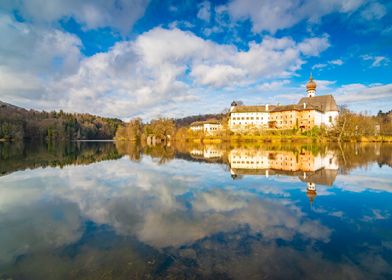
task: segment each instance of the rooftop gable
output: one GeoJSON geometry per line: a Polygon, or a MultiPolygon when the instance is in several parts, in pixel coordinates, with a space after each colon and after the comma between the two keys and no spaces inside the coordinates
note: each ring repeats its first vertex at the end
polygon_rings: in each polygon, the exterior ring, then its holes
{"type": "Polygon", "coordinates": [[[302,106],[305,102],[307,107],[309,105],[323,112],[334,111],[338,111],[338,108],[335,100],[333,96],[331,95],[323,95],[321,96],[307,97],[301,98],[299,102],[298,101],[298,105],[302,106]]]}

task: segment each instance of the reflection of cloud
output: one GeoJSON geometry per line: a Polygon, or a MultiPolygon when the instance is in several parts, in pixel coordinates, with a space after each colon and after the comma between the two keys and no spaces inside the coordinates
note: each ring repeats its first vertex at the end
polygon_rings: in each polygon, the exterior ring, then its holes
{"type": "MultiPolygon", "coordinates": [[[[297,233],[303,237],[325,241],[329,238],[330,230],[319,224],[306,218],[303,213],[288,200],[277,201],[258,198],[245,188],[210,188],[218,172],[226,172],[217,165],[200,166],[189,162],[174,161],[162,167],[152,164],[150,159],[145,159],[140,163],[134,163],[124,159],[113,162],[102,162],[86,166],[68,167],[61,169],[39,169],[23,173],[15,173],[5,177],[8,187],[0,186],[0,191],[3,197],[11,196],[15,192],[20,176],[32,186],[42,185],[42,178],[47,178],[44,189],[26,188],[25,193],[34,198],[29,205],[38,205],[40,200],[45,198],[49,201],[59,201],[60,204],[78,206],[81,216],[98,224],[106,224],[112,226],[118,234],[136,236],[139,240],[157,247],[177,246],[198,240],[218,232],[228,232],[248,225],[252,231],[262,234],[266,240],[280,238],[290,241],[297,233]],[[198,174],[203,172],[207,176],[201,184],[195,184],[198,174]],[[178,165],[182,166],[181,175],[178,175],[178,165]]],[[[18,194],[11,204],[0,203],[0,210],[7,212],[12,208],[25,203],[23,192],[18,194]]],[[[68,226],[73,232],[81,225],[79,220],[74,226],[68,226]]],[[[18,213],[19,217],[23,217],[23,213],[18,213]]]]}
{"type": "Polygon", "coordinates": [[[212,211],[217,212],[223,212],[243,208],[247,203],[243,198],[236,196],[231,195],[223,190],[214,190],[213,192],[209,192],[199,193],[196,199],[192,204],[194,210],[198,212],[212,211]]]}
{"type": "Polygon", "coordinates": [[[371,209],[371,215],[365,215],[363,218],[364,221],[369,221],[382,220],[389,219],[391,215],[390,214],[388,211],[384,211],[379,209],[371,209]]]}
{"type": "Polygon", "coordinates": [[[349,175],[342,175],[338,176],[336,182],[335,180],[335,185],[345,190],[353,192],[361,192],[366,190],[370,190],[383,191],[392,192],[392,176],[383,176],[359,175],[351,174],[349,175]]]}
{"type": "MultiPolygon", "coordinates": [[[[79,211],[75,204],[52,201],[30,201],[32,205],[26,206],[17,204],[1,212],[0,227],[0,263],[6,263],[17,257],[17,256],[42,250],[52,249],[75,242],[81,237],[81,219],[79,215],[79,211]]],[[[29,199],[26,195],[22,200],[29,199]]]]}
{"type": "MultiPolygon", "coordinates": [[[[233,279],[248,279],[251,275],[264,276],[273,275],[277,278],[357,278],[363,276],[363,267],[367,268],[366,273],[372,277],[380,271],[390,272],[376,245],[374,251],[369,253],[375,259],[369,260],[367,255],[343,251],[338,251],[343,261],[334,263],[311,245],[329,241],[332,237],[330,229],[316,220],[310,219],[298,205],[298,201],[287,197],[298,195],[304,199],[305,184],[284,176],[278,177],[248,176],[241,181],[232,181],[221,165],[201,164],[177,160],[159,166],[146,156],[138,164],[125,158],[115,161],[97,163],[86,166],[39,169],[15,173],[2,177],[0,183],[0,262],[9,262],[19,255],[40,252],[53,252],[54,248],[73,243],[80,238],[83,220],[90,220],[95,223],[108,225],[118,235],[131,236],[153,248],[175,247],[157,251],[161,253],[169,251],[173,259],[168,274],[183,270],[183,259],[193,259],[197,264],[198,273],[207,273],[199,278],[221,272],[233,279]],[[225,242],[221,242],[215,237],[223,234],[225,242]],[[292,244],[300,245],[301,250],[297,250],[292,244]],[[274,242],[281,239],[285,242],[274,242]]],[[[349,213],[328,206],[324,208],[315,205],[311,214],[320,217],[331,215],[327,220],[349,219],[349,213]]],[[[345,189],[344,181],[355,190],[364,179],[361,173],[352,175],[352,180],[345,180],[347,176],[338,177],[337,185],[345,189]]],[[[390,219],[390,212],[377,209],[366,214],[365,219],[390,219]]],[[[369,183],[376,188],[386,180],[378,180],[370,168],[367,176],[375,179],[369,183]]],[[[341,238],[338,232],[327,246],[336,246],[335,238],[341,238]]],[[[318,187],[317,193],[328,192],[326,187],[318,187]]],[[[109,247],[106,256],[117,249],[109,247]]],[[[88,257],[82,249],[78,256],[88,257]]],[[[134,238],[119,238],[129,240],[134,238]]]]}

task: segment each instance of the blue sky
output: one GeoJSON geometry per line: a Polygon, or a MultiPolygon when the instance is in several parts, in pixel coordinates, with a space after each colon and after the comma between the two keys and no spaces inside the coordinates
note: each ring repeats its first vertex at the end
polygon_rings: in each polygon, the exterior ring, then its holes
{"type": "Polygon", "coordinates": [[[294,103],[305,94],[304,86],[311,70],[318,84],[318,94],[333,94],[339,104],[346,104],[351,110],[373,113],[392,109],[392,21],[390,1],[341,0],[264,0],[197,1],[95,0],[50,0],[2,0],[0,6],[0,100],[29,108],[48,110],[59,109],[74,112],[85,112],[127,119],[138,116],[146,120],[159,116],[178,117],[207,113],[218,113],[227,108],[232,100],[242,100],[247,104],[285,104],[294,103]]]}

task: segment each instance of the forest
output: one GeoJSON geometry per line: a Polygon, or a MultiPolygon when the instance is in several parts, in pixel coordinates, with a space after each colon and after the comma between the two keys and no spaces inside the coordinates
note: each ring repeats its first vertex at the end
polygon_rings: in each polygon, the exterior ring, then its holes
{"type": "Polygon", "coordinates": [[[113,139],[118,126],[123,123],[120,119],[99,117],[91,114],[67,113],[62,111],[56,112],[55,111],[49,112],[32,110],[28,110],[2,102],[0,102],[0,139],[4,141],[35,140],[51,142],[56,141],[82,140],[91,139],[113,139]]]}

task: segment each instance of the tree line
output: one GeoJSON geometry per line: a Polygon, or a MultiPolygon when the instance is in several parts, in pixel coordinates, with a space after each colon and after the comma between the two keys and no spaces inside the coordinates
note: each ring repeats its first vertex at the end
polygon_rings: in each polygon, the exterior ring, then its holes
{"type": "Polygon", "coordinates": [[[0,102],[0,139],[7,140],[26,140],[55,141],[66,141],[78,139],[82,140],[91,139],[112,139],[115,135],[117,128],[123,122],[119,119],[113,118],[106,118],[88,114],[70,113],[66,113],[62,111],[56,112],[57,111],[48,112],[44,111],[28,110],[11,105],[6,103],[0,102]]]}
{"type": "Polygon", "coordinates": [[[131,120],[127,123],[120,125],[117,130],[115,138],[117,140],[142,141],[151,135],[159,137],[167,138],[174,137],[176,130],[176,125],[174,119],[164,118],[154,119],[147,123],[143,123],[140,118],[136,118],[131,120]]]}
{"type": "Polygon", "coordinates": [[[351,111],[344,107],[340,111],[339,116],[335,125],[330,132],[331,136],[338,139],[340,141],[342,141],[364,136],[392,136],[392,110],[384,113],[381,111],[376,115],[369,115],[362,113],[356,113],[351,111]]]}

